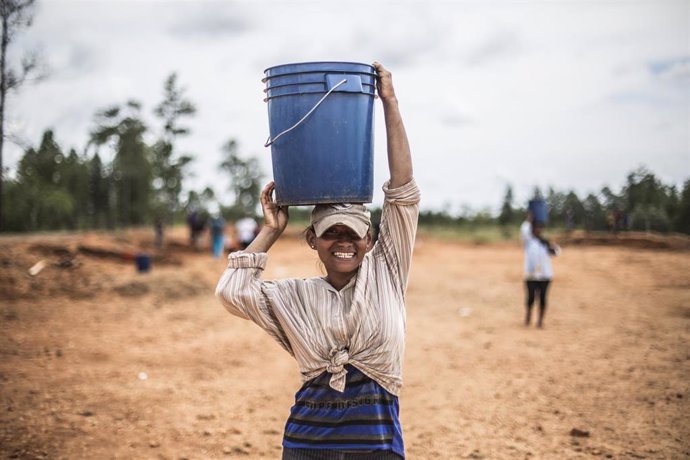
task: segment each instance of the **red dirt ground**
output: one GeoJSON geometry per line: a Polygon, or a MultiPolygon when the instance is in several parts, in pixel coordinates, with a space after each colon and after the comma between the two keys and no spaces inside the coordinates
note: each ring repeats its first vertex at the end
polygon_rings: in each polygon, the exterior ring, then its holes
{"type": "MultiPolygon", "coordinates": [[[[690,459],[690,254],[681,243],[624,244],[563,237],[564,253],[554,261],[555,272],[545,330],[523,327],[522,252],[517,242],[481,245],[438,239],[422,232],[417,243],[408,293],[408,337],[401,411],[407,453],[409,459],[578,459],[582,458],[647,459],[690,459]]],[[[114,458],[188,459],[279,458],[282,428],[300,381],[295,363],[283,350],[255,325],[227,314],[212,292],[226,263],[213,259],[207,249],[197,253],[187,248],[183,229],[175,229],[165,250],[154,254],[152,272],[137,273],[131,256],[141,249],[152,249],[149,231],[0,237],[0,457],[5,458],[107,459],[114,458]],[[42,259],[47,266],[34,277],[26,271],[42,259]]],[[[319,265],[313,254],[292,230],[272,250],[265,278],[320,275],[319,265]]]]}

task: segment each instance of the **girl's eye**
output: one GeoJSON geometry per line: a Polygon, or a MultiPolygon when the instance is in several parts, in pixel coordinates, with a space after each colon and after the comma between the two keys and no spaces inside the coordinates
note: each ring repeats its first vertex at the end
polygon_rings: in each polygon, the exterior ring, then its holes
{"type": "Polygon", "coordinates": [[[327,230],[327,231],[323,233],[322,238],[329,240],[334,240],[338,239],[345,238],[352,240],[359,240],[360,238],[350,231],[327,230]]]}

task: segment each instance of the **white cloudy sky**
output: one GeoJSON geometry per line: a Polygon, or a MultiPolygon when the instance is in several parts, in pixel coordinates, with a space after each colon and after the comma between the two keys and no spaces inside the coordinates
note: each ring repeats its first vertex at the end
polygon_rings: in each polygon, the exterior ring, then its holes
{"type": "MultiPolygon", "coordinates": [[[[667,183],[681,184],[690,174],[690,1],[655,0],[481,1],[205,1],[92,1],[40,0],[33,26],[23,33],[14,50],[38,49],[50,70],[48,80],[26,87],[9,100],[8,115],[12,134],[35,146],[45,128],[53,128],[62,148],[84,150],[95,111],[131,99],[140,99],[153,133],[158,129],[151,109],[161,100],[163,80],[174,70],[199,110],[181,147],[196,156],[190,185],[197,190],[207,185],[222,193],[228,182],[218,171],[222,144],[232,137],[239,141],[242,153],[259,157],[268,178],[271,174],[270,152],[262,146],[269,132],[261,80],[264,68],[283,63],[320,60],[379,61],[391,69],[413,149],[416,173],[426,209],[497,208],[508,184],[512,184],[518,201],[526,200],[535,186],[571,189],[583,195],[609,185],[618,190],[628,172],[644,164],[667,183]]],[[[377,106],[375,181],[375,202],[380,203],[379,185],[387,176],[382,114],[377,106]]],[[[5,164],[13,168],[23,152],[17,146],[7,147],[5,164]]]]}

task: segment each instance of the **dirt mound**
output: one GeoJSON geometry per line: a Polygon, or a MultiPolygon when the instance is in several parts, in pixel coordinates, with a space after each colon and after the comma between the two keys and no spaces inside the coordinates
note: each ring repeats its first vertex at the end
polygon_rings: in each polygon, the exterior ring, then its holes
{"type": "Polygon", "coordinates": [[[119,295],[129,297],[146,295],[152,293],[161,298],[194,296],[202,289],[209,289],[197,278],[190,278],[186,275],[167,274],[163,277],[155,275],[156,269],[167,266],[180,267],[184,264],[185,253],[189,253],[193,250],[176,239],[170,238],[164,249],[152,250],[152,239],[147,231],[134,230],[121,234],[111,234],[99,232],[56,236],[52,235],[3,238],[0,242],[0,299],[13,300],[47,297],[91,298],[105,291],[111,291],[119,295]],[[142,278],[136,269],[135,258],[143,252],[150,258],[154,271],[148,278],[142,278]]]}
{"type": "Polygon", "coordinates": [[[169,274],[163,276],[147,275],[145,279],[140,278],[135,280],[131,280],[112,286],[111,290],[119,295],[123,297],[138,297],[150,294],[154,295],[157,299],[162,300],[183,299],[210,292],[213,286],[197,276],[190,277],[184,276],[177,276],[169,274]]]}

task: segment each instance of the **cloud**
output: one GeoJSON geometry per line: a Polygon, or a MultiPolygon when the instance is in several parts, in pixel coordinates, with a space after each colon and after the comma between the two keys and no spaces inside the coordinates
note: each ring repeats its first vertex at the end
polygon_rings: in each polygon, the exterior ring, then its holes
{"type": "Polygon", "coordinates": [[[103,63],[101,59],[99,59],[99,53],[91,46],[84,43],[75,43],[69,50],[67,58],[66,67],[76,74],[97,70],[103,63]]]}
{"type": "Polygon", "coordinates": [[[460,127],[474,124],[475,120],[471,118],[456,111],[448,111],[440,115],[440,121],[444,124],[450,127],[460,127]]]}
{"type": "Polygon", "coordinates": [[[523,48],[521,35],[514,30],[505,29],[501,29],[494,32],[470,52],[466,60],[468,65],[479,66],[484,65],[492,61],[509,57],[515,57],[521,52],[523,48]]]}
{"type": "Polygon", "coordinates": [[[689,100],[687,85],[690,80],[690,57],[680,57],[680,58],[640,61],[633,65],[617,66],[613,71],[616,85],[606,99],[614,104],[627,106],[636,105],[649,108],[668,109],[681,109],[687,114],[687,104],[689,100]]]}
{"type": "Polygon", "coordinates": [[[355,40],[352,44],[354,48],[366,50],[387,66],[399,70],[416,66],[429,62],[438,62],[443,56],[442,46],[453,33],[452,24],[445,21],[439,21],[436,9],[424,4],[411,3],[409,7],[396,12],[395,20],[387,23],[385,27],[381,27],[379,18],[388,14],[384,8],[374,14],[365,23],[355,18],[351,19],[359,26],[354,34],[355,40]]]}
{"type": "Polygon", "coordinates": [[[648,71],[653,75],[663,80],[686,82],[690,80],[690,56],[681,58],[653,61],[648,63],[647,66],[648,71]]]}
{"type": "Polygon", "coordinates": [[[207,8],[199,9],[195,8],[188,14],[179,16],[173,24],[167,28],[167,31],[173,35],[183,39],[196,38],[210,38],[217,39],[227,36],[234,36],[239,35],[251,29],[252,25],[251,21],[241,15],[240,12],[234,9],[230,10],[225,8],[220,9],[216,8],[211,9],[207,8]]]}

